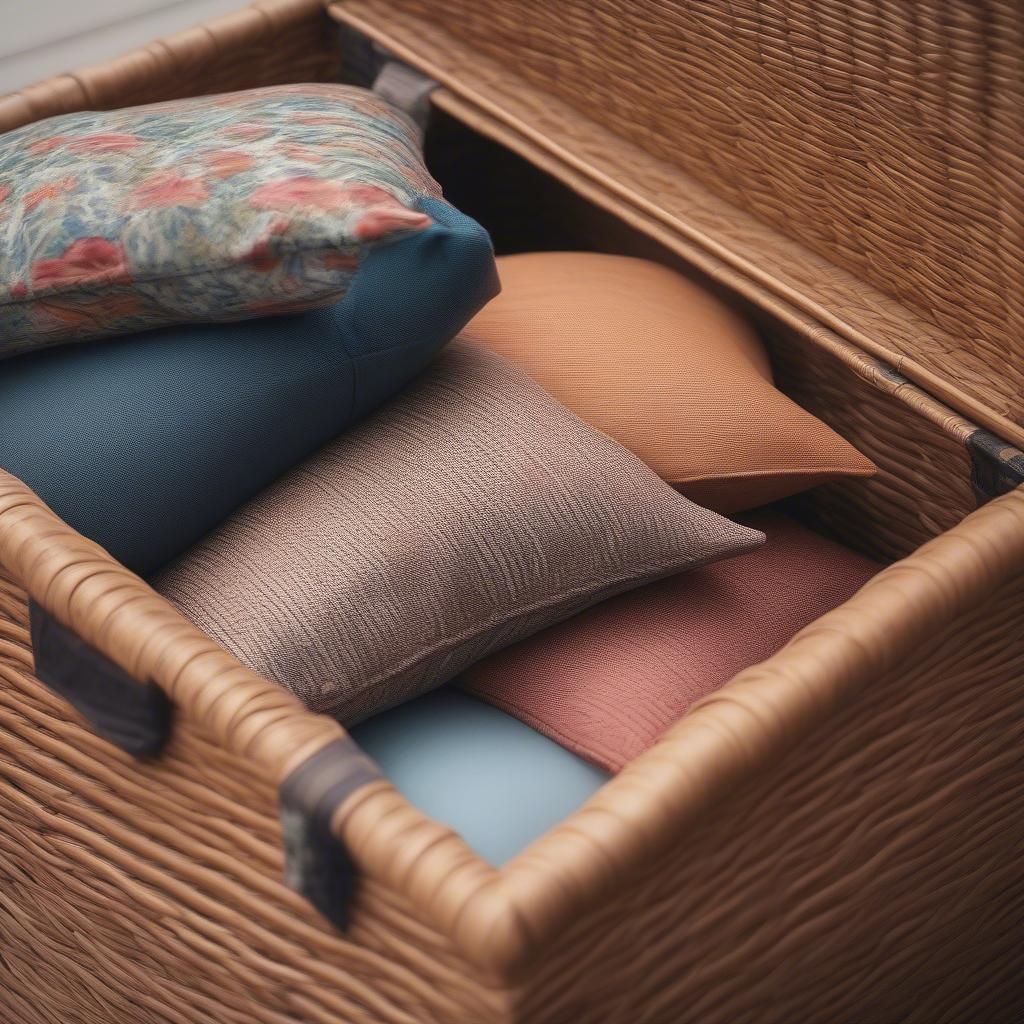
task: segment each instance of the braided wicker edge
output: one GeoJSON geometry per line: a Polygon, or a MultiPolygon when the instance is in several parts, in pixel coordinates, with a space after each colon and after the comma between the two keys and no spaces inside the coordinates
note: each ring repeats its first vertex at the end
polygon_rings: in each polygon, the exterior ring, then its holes
{"type": "MultiPolygon", "coordinates": [[[[336,720],[308,712],[299,701],[277,684],[255,675],[187,620],[146,583],[117,562],[98,545],[77,533],[55,516],[31,490],[10,474],[0,470],[0,566],[47,612],[137,681],[156,684],[167,694],[177,714],[200,724],[226,749],[248,760],[263,777],[279,787],[322,750],[348,737],[336,720]]],[[[433,840],[445,838],[456,854],[470,855],[463,842],[404,803],[389,783],[380,779],[356,788],[350,801],[383,814],[403,804],[413,825],[433,840]]],[[[336,835],[345,816],[335,817],[336,835]]]]}
{"type": "MultiPolygon", "coordinates": [[[[685,830],[715,797],[777,758],[850,696],[925,641],[928,636],[1024,569],[1024,491],[1023,487],[991,503],[872,580],[853,599],[802,631],[777,656],[743,673],[681,721],[666,738],[609,782],[582,808],[499,871],[476,856],[459,837],[409,804],[386,780],[370,781],[342,802],[331,818],[331,832],[344,844],[359,871],[399,893],[489,977],[513,981],[564,926],[685,830]]],[[[64,524],[23,484],[7,473],[0,474],[0,565],[47,611],[135,678],[159,684],[179,710],[277,785],[312,755],[346,734],[335,721],[310,713],[280,687],[251,673],[99,547],[64,524]]]]}
{"type": "Polygon", "coordinates": [[[324,14],[322,0],[260,0],[237,11],[158,40],[115,59],[47,79],[0,98],[0,131],[7,131],[44,118],[84,109],[104,109],[240,88],[239,78],[249,87],[302,80],[317,81],[336,80],[340,66],[340,55],[331,23],[324,14]]]}

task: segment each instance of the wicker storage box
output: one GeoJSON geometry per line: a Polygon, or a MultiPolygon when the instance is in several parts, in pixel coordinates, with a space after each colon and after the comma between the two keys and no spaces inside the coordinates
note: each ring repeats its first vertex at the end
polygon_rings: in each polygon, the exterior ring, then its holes
{"type": "Polygon", "coordinates": [[[253,676],[101,550],[66,527],[11,475],[0,477],[0,1020],[14,1024],[441,1022],[1002,1022],[1024,1016],[1024,471],[1024,179],[1024,14],[1014,0],[724,3],[353,0],[339,4],[270,0],[104,65],[46,82],[0,101],[0,129],[73,109],[117,106],[282,82],[367,77],[387,51],[439,83],[431,96],[440,128],[478,153],[477,171],[451,183],[471,201],[498,187],[554,209],[578,244],[655,256],[710,281],[758,318],[784,390],[876,460],[879,477],[823,486],[802,499],[800,514],[855,547],[894,562],[852,599],[695,709],[576,813],[499,871],[407,803],[331,720],[310,714],[273,683],[253,676]],[[27,607],[31,597],[49,625],[174,706],[173,736],[160,758],[138,763],[104,740],[35,677],[27,607]],[[340,929],[285,883],[278,795],[283,787],[289,845],[307,869],[301,884],[340,929]]]}

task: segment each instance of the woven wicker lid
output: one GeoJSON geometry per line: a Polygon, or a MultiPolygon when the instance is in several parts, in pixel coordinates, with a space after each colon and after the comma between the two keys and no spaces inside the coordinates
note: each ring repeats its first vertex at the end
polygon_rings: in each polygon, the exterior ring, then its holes
{"type": "Polygon", "coordinates": [[[175,72],[174,96],[236,87],[238,66],[273,65],[260,81],[331,78],[337,74],[337,45],[324,10],[385,42],[450,88],[543,141],[549,150],[694,241],[977,422],[1019,446],[1024,445],[1024,6],[1017,0],[573,0],[338,0],[261,0],[253,5],[105,64],[48,80],[0,100],[0,130],[69,110],[127,105],[168,97],[164,73],[175,72]],[[274,36],[280,43],[253,50],[252,33],[274,36]]]}
{"type": "Polygon", "coordinates": [[[331,7],[335,17],[407,45],[408,53],[471,80],[477,97],[518,111],[524,130],[541,132],[670,220],[689,202],[685,216],[736,257],[772,279],[778,291],[948,402],[1019,443],[1024,414],[1024,6],[1017,0],[770,0],[515,0],[346,0],[331,7]]]}

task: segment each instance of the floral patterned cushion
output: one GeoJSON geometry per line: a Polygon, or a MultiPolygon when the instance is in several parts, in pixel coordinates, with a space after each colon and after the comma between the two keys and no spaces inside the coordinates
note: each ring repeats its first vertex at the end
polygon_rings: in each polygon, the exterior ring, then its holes
{"type": "Polygon", "coordinates": [[[58,116],[0,135],[0,358],[49,345],[191,321],[222,321],[324,306],[342,298],[367,253],[400,237],[424,231],[436,221],[428,212],[441,193],[421,161],[417,129],[404,115],[370,92],[348,86],[304,84],[275,87],[107,112],[87,112],[58,116]]]}

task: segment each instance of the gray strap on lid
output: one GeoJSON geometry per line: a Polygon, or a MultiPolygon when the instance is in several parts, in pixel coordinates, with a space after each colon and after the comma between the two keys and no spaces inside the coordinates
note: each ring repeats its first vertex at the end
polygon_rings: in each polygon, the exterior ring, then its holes
{"type": "Polygon", "coordinates": [[[430,94],[438,87],[438,83],[405,64],[395,60],[389,60],[380,69],[373,83],[373,91],[403,111],[417,124],[421,131],[425,131],[430,115],[430,94]]]}

